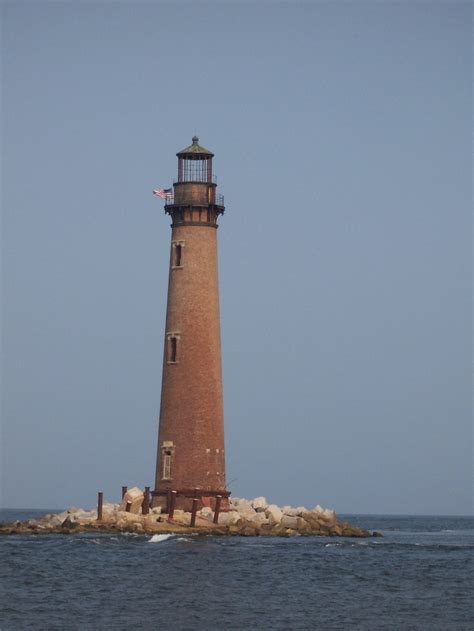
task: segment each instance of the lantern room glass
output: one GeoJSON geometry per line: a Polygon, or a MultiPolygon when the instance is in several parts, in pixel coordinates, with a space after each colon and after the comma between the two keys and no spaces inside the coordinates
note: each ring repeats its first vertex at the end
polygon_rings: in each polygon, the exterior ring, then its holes
{"type": "Polygon", "coordinates": [[[212,183],[212,158],[200,159],[201,158],[180,157],[178,161],[178,182],[205,182],[212,183]]]}

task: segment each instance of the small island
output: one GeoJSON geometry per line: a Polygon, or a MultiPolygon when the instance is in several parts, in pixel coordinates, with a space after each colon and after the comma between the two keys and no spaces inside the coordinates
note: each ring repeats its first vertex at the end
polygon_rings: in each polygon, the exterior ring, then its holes
{"type": "Polygon", "coordinates": [[[283,537],[302,536],[361,537],[380,536],[380,534],[356,527],[345,521],[339,521],[334,510],[325,509],[318,505],[310,510],[305,507],[278,506],[274,504],[269,504],[263,496],[250,500],[239,498],[230,498],[229,509],[217,514],[209,507],[204,507],[197,511],[193,519],[192,513],[177,509],[170,515],[164,512],[161,507],[144,509],[144,492],[135,486],[126,492],[120,504],[105,502],[101,505],[99,519],[97,509],[89,510],[73,507],[57,514],[48,514],[41,518],[4,524],[0,524],[0,534],[72,534],[88,532],[110,533],[163,534],[193,534],[249,536],[276,536],[283,537]]]}

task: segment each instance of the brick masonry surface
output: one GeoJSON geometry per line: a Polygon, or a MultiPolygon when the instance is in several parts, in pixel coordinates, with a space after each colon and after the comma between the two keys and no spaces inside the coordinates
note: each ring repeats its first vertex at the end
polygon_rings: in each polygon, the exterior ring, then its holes
{"type": "MultiPolygon", "coordinates": [[[[170,248],[170,261],[166,325],[164,345],[163,373],[155,491],[162,492],[173,489],[178,492],[198,488],[202,491],[225,492],[225,465],[219,303],[217,254],[217,231],[213,225],[184,225],[173,226],[171,242],[181,244],[181,266],[177,267],[173,247],[170,248]],[[169,479],[164,479],[165,464],[164,459],[168,454],[172,458],[169,479]],[[176,345],[174,352],[170,344],[176,345]]],[[[152,504],[166,506],[166,497],[156,496],[152,504]]],[[[177,497],[176,508],[188,507],[189,501],[177,497]]],[[[213,505],[214,499],[203,497],[202,504],[213,505]]]]}

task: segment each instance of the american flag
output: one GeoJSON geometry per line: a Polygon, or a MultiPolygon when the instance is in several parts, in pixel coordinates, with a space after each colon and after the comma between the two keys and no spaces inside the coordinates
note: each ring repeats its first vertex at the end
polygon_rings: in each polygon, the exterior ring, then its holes
{"type": "Polygon", "coordinates": [[[165,189],[161,188],[159,189],[153,190],[153,194],[163,199],[165,199],[169,198],[173,196],[173,192],[172,188],[165,189]]]}

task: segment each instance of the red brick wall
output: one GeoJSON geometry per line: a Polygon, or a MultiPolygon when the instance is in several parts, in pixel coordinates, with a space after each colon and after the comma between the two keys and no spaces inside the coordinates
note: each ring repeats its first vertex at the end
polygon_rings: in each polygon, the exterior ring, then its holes
{"type": "MultiPolygon", "coordinates": [[[[225,491],[225,467],[219,309],[217,247],[217,231],[214,226],[181,225],[172,228],[172,240],[182,243],[182,268],[173,268],[173,248],[171,248],[161,404],[155,491],[200,489],[214,491],[225,491]],[[166,441],[173,444],[172,449],[171,480],[163,480],[162,444],[166,441]],[[167,333],[177,335],[177,363],[168,363],[167,333]]],[[[156,497],[153,505],[164,505],[156,497]]]]}

